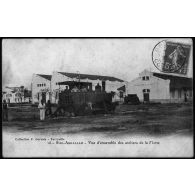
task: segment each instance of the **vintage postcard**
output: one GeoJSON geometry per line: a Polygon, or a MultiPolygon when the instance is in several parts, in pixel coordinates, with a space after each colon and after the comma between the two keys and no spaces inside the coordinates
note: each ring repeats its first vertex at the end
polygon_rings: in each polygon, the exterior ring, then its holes
{"type": "Polygon", "coordinates": [[[194,157],[193,106],[193,41],[189,38],[37,38],[3,38],[2,43],[2,132],[3,158],[114,158],[190,158],[194,157]]]}

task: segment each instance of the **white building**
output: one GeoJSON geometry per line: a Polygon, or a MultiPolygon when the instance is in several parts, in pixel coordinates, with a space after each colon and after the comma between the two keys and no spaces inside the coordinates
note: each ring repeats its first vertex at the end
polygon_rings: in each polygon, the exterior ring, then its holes
{"type": "Polygon", "coordinates": [[[45,101],[49,100],[53,103],[58,103],[59,97],[59,92],[65,89],[67,85],[59,85],[60,82],[71,81],[89,82],[91,85],[92,90],[95,90],[95,86],[99,83],[99,84],[103,90],[107,92],[111,92],[111,91],[116,93],[114,97],[115,101],[120,99],[119,91],[116,90],[125,84],[126,83],[122,80],[114,77],[107,76],[93,75],[74,73],[60,72],[54,71],[52,75],[33,74],[32,83],[32,103],[36,103],[40,101],[42,98],[45,101]]]}
{"type": "Polygon", "coordinates": [[[76,73],[58,72],[54,71],[52,75],[51,82],[52,99],[52,103],[57,103],[58,101],[58,99],[59,91],[64,90],[66,86],[64,85],[58,85],[59,82],[70,81],[74,81],[87,82],[92,84],[92,90],[95,90],[95,86],[99,83],[99,84],[104,91],[109,92],[115,92],[116,94],[114,98],[115,100],[120,99],[118,90],[117,89],[125,84],[125,83],[123,80],[113,77],[108,76],[92,75],[76,73]]]}
{"type": "Polygon", "coordinates": [[[138,98],[142,101],[159,102],[182,102],[185,100],[185,96],[188,100],[192,100],[192,82],[193,84],[192,78],[189,78],[181,76],[177,76],[168,74],[151,72],[147,70],[142,71],[137,78],[128,83],[127,88],[127,93],[130,94],[137,94],[138,98]]]}
{"type": "Polygon", "coordinates": [[[5,87],[2,92],[2,100],[6,100],[7,103],[19,103],[24,102],[24,93],[22,92],[20,87],[5,87]]]}
{"type": "Polygon", "coordinates": [[[37,103],[41,101],[42,98],[44,101],[51,100],[51,77],[53,76],[49,75],[37,74],[33,74],[31,86],[32,94],[32,103],[37,103]]]}

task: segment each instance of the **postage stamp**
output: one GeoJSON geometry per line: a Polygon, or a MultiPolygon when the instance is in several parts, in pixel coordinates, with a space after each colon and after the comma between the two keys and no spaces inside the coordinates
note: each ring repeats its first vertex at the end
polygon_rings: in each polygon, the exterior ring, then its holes
{"type": "Polygon", "coordinates": [[[152,53],[152,57],[154,65],[162,72],[167,73],[174,73],[179,74],[186,75],[188,71],[189,56],[190,54],[191,46],[186,44],[169,41],[164,40],[164,41],[159,42],[154,48],[152,53]]]}

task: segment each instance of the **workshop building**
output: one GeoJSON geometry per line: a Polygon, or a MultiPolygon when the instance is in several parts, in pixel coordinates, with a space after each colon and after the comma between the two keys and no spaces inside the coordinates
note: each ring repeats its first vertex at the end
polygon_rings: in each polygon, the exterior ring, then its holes
{"type": "Polygon", "coordinates": [[[193,79],[188,77],[172,75],[173,74],[168,74],[152,72],[147,70],[142,71],[137,78],[128,83],[127,88],[127,93],[130,94],[136,94],[141,102],[153,102],[170,103],[174,103],[190,101],[192,100],[192,89],[193,79]]]}

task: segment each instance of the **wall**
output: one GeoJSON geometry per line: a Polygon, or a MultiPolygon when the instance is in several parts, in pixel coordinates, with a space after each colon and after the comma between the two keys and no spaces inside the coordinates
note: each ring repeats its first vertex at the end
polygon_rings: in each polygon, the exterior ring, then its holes
{"type": "Polygon", "coordinates": [[[51,102],[54,103],[58,103],[59,93],[60,90],[63,90],[67,87],[64,85],[59,86],[57,83],[60,82],[68,81],[72,81],[72,79],[70,79],[70,78],[55,71],[54,71],[52,75],[51,84],[51,102]]]}
{"type": "Polygon", "coordinates": [[[170,91],[170,95],[171,99],[170,97],[170,102],[175,103],[180,103],[185,102],[185,92],[187,95],[187,99],[188,101],[192,101],[193,96],[192,94],[192,90],[189,90],[189,89],[186,91],[183,90],[185,89],[173,89],[170,91]]]}
{"type": "Polygon", "coordinates": [[[38,99],[38,93],[41,93],[43,91],[47,92],[46,95],[46,102],[50,97],[49,98],[49,93],[51,90],[51,86],[50,81],[42,77],[35,74],[33,74],[32,83],[32,103],[37,103],[41,100],[41,96],[39,96],[40,98],[38,99]],[[38,87],[37,84],[44,84],[47,86],[44,86],[38,87]]]}

